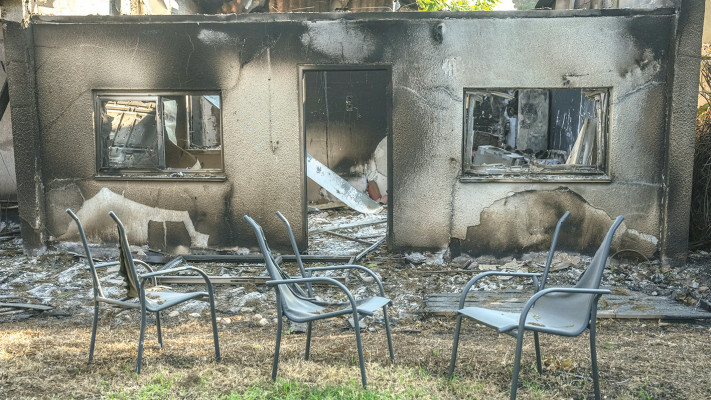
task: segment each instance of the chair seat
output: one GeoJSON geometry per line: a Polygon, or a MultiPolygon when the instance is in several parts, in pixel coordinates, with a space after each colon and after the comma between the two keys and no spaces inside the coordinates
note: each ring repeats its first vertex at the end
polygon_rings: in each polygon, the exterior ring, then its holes
{"type": "MultiPolygon", "coordinates": [[[[534,308],[528,314],[526,320],[526,330],[550,333],[565,336],[574,336],[580,333],[580,328],[568,318],[562,318],[559,314],[551,313],[546,313],[538,311],[534,308]]],[[[520,313],[507,312],[477,307],[467,307],[459,310],[457,313],[477,321],[487,326],[498,329],[502,333],[507,333],[517,329],[519,324],[520,317],[520,313]]]]}
{"type": "Polygon", "coordinates": [[[156,312],[170,307],[188,300],[198,298],[209,296],[207,292],[192,292],[182,293],[165,290],[155,291],[148,289],[146,292],[146,307],[147,311],[156,312]]]}
{"type": "MultiPolygon", "coordinates": [[[[391,303],[390,299],[383,297],[375,296],[373,297],[365,298],[360,300],[356,300],[357,309],[359,313],[367,314],[373,316],[374,311],[382,307],[391,303]]],[[[345,309],[347,312],[351,312],[351,306],[345,309]]]]}
{"type": "MultiPolygon", "coordinates": [[[[351,314],[353,308],[349,307],[325,313],[326,307],[320,306],[306,300],[294,297],[288,304],[285,304],[285,312],[289,318],[297,322],[306,322],[340,315],[351,314]]],[[[375,310],[391,303],[391,299],[377,296],[356,300],[357,308],[358,313],[372,316],[375,310]]]]}

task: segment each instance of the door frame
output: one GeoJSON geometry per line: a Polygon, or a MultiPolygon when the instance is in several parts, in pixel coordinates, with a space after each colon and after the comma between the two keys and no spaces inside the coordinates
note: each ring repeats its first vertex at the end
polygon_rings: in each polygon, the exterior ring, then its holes
{"type": "Polygon", "coordinates": [[[301,145],[301,174],[303,178],[301,194],[302,206],[302,234],[305,239],[306,248],[308,248],[308,232],[307,187],[308,182],[306,160],[307,143],[306,138],[305,104],[306,96],[304,84],[305,72],[318,71],[334,72],[343,71],[386,71],[386,85],[385,89],[387,154],[388,159],[387,166],[387,191],[388,195],[387,214],[386,243],[388,248],[392,248],[393,224],[393,181],[392,166],[393,142],[392,115],[393,101],[392,78],[392,64],[299,64],[298,69],[298,74],[299,128],[299,138],[301,145]]]}

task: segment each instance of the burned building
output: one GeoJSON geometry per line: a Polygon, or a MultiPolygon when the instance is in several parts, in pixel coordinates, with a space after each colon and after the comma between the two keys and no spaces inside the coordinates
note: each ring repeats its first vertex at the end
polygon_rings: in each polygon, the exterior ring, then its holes
{"type": "Polygon", "coordinates": [[[389,248],[451,248],[478,254],[508,254],[547,248],[556,222],[566,209],[573,212],[559,247],[584,251],[599,241],[617,214],[626,216],[616,247],[671,261],[684,260],[687,244],[695,111],[704,2],[678,2],[667,8],[431,13],[358,13],[126,16],[37,16],[27,19],[4,13],[3,25],[10,89],[18,190],[25,248],[40,249],[52,240],[77,240],[65,208],[79,211],[93,240],[111,242],[117,235],[106,213],[113,209],[127,224],[131,242],[164,248],[174,241],[186,247],[231,248],[255,243],[241,215],[248,214],[260,221],[274,244],[288,241],[274,211],[279,210],[290,219],[303,249],[307,240],[306,213],[308,198],[316,192],[307,188],[307,154],[329,159],[327,167],[344,174],[355,165],[364,165],[383,142],[388,162],[377,169],[387,200],[389,248]]]}

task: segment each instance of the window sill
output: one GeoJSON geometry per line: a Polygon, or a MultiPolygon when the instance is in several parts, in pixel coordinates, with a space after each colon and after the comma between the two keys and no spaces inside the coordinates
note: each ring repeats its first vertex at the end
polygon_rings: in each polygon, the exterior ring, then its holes
{"type": "Polygon", "coordinates": [[[204,182],[223,182],[228,179],[223,175],[206,175],[184,174],[181,176],[175,176],[160,174],[132,174],[114,175],[98,174],[93,177],[97,180],[108,181],[168,181],[172,182],[179,181],[189,181],[193,182],[197,181],[204,182]]]}
{"type": "Polygon", "coordinates": [[[529,183],[533,182],[538,183],[552,182],[559,183],[612,183],[611,178],[606,174],[552,174],[503,174],[499,175],[489,174],[483,174],[479,175],[471,174],[464,174],[459,177],[459,182],[464,183],[529,183]]]}

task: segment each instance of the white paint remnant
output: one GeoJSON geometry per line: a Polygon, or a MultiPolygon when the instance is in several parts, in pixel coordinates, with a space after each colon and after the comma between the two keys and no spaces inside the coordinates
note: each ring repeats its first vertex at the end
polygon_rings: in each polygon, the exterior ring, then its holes
{"type": "Polygon", "coordinates": [[[627,229],[627,233],[638,237],[643,240],[648,242],[656,246],[659,242],[658,238],[652,235],[641,233],[633,229],[627,229]]]}
{"type": "Polygon", "coordinates": [[[443,62],[441,67],[446,77],[453,77],[456,75],[457,69],[457,65],[460,57],[453,57],[449,58],[446,58],[443,62]]]}
{"type": "MultiPolygon", "coordinates": [[[[114,211],[124,225],[129,241],[138,244],[148,243],[148,221],[165,222],[183,222],[191,239],[191,247],[207,247],[209,235],[197,232],[187,211],[169,210],[149,206],[133,201],[113,192],[107,188],[102,188],[95,196],[85,201],[82,206],[76,213],[83,225],[88,237],[118,237],[115,224],[108,214],[109,211],[114,211]]],[[[67,230],[59,239],[65,240],[72,237],[78,237],[78,230],[74,221],[70,221],[67,230]]]]}
{"type": "Polygon", "coordinates": [[[206,29],[201,29],[197,37],[202,43],[209,45],[227,45],[233,42],[233,39],[227,33],[206,29]]]}
{"type": "Polygon", "coordinates": [[[363,31],[352,24],[335,21],[319,21],[306,23],[308,31],[301,36],[301,42],[311,50],[319,52],[332,57],[340,57],[343,61],[354,62],[362,62],[367,58],[375,51],[377,40],[369,33],[363,31]]]}

